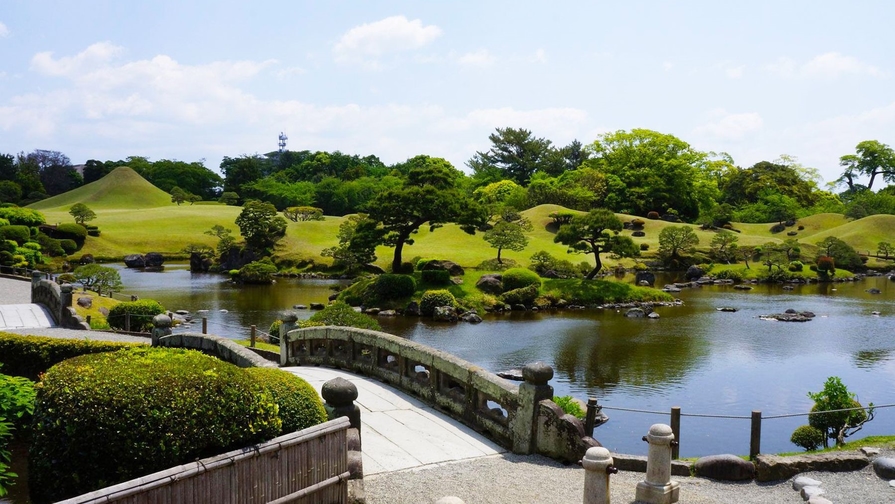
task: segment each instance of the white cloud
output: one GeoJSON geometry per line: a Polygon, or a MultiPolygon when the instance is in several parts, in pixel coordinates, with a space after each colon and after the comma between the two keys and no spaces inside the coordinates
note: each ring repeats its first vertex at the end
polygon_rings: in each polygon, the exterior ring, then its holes
{"type": "Polygon", "coordinates": [[[9,36],[9,30],[5,24],[1,22],[0,23],[0,38],[9,36]]]}
{"type": "Polygon", "coordinates": [[[547,58],[546,51],[542,48],[538,48],[535,52],[531,59],[532,62],[537,63],[547,63],[547,58]]]}
{"type": "Polygon", "coordinates": [[[731,114],[723,109],[716,109],[709,114],[716,119],[694,129],[694,134],[705,136],[716,139],[733,140],[737,140],[742,138],[746,135],[757,131],[761,129],[763,125],[763,121],[761,117],[758,113],[747,113],[731,114]]]}
{"type": "Polygon", "coordinates": [[[725,71],[726,76],[731,79],[738,79],[742,77],[744,73],[745,67],[744,65],[741,65],[733,67],[728,67],[725,71]]]}
{"type": "Polygon", "coordinates": [[[497,59],[486,49],[481,49],[476,51],[467,53],[460,56],[457,60],[458,64],[465,66],[486,67],[492,66],[497,59]]]}
{"type": "Polygon", "coordinates": [[[52,52],[42,52],[35,55],[31,62],[31,69],[45,75],[56,76],[71,76],[85,72],[104,65],[123,53],[124,49],[109,42],[102,42],[93,44],[83,51],[74,56],[64,57],[54,60],[52,52]]]}
{"type": "Polygon", "coordinates": [[[805,77],[815,77],[834,78],[844,75],[865,75],[875,77],[880,77],[883,73],[878,67],[862,62],[854,57],[844,55],[838,52],[829,52],[817,56],[800,65],[791,58],[781,57],[777,61],[766,66],[767,70],[782,77],[791,78],[796,76],[805,77]]]}
{"type": "Polygon", "coordinates": [[[803,74],[811,76],[816,75],[826,77],[837,77],[844,74],[861,74],[873,76],[879,76],[881,72],[877,67],[864,63],[853,57],[843,55],[838,52],[830,52],[817,56],[802,66],[801,70],[803,74]]]}
{"type": "Polygon", "coordinates": [[[662,67],[666,72],[671,70],[673,67],[674,66],[672,62],[670,61],[665,61],[664,63],[663,61],[662,67]]]}
{"type": "Polygon", "coordinates": [[[337,62],[344,63],[359,63],[365,66],[375,68],[380,65],[380,58],[388,54],[419,49],[431,43],[443,33],[439,26],[431,25],[424,26],[421,20],[409,20],[404,16],[392,16],[376,22],[361,25],[353,28],[346,32],[333,47],[333,53],[337,62]]]}

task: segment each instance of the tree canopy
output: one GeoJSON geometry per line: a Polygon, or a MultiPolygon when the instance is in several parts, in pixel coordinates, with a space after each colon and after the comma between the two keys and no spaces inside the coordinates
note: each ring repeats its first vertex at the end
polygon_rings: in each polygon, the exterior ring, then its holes
{"type": "Polygon", "coordinates": [[[888,183],[895,181],[895,152],[891,147],[876,140],[866,140],[856,145],[856,153],[845,155],[840,158],[840,164],[844,169],[843,173],[837,182],[846,184],[849,191],[855,191],[863,187],[855,180],[859,177],[870,177],[865,189],[871,190],[875,181],[878,176],[888,183]]]}
{"type": "Polygon", "coordinates": [[[285,236],[287,226],[287,222],[283,217],[278,215],[276,208],[272,204],[256,201],[247,201],[243,207],[242,211],[235,221],[248,247],[258,251],[271,251],[277,242],[285,236]]]}
{"type": "Polygon", "coordinates": [[[593,253],[595,260],[595,267],[586,275],[587,280],[593,279],[602,268],[601,252],[609,252],[612,248],[612,236],[611,231],[619,232],[624,228],[621,221],[611,210],[601,208],[592,210],[587,214],[574,216],[568,224],[561,225],[553,241],[567,245],[569,253],[593,253]]]}

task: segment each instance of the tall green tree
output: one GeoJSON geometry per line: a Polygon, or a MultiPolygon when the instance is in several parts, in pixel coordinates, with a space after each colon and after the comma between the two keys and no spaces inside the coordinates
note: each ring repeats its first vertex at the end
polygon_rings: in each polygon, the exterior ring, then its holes
{"type": "Polygon", "coordinates": [[[476,178],[493,178],[495,174],[501,179],[507,179],[512,180],[522,187],[527,186],[532,175],[537,171],[546,167],[553,150],[551,142],[543,138],[537,138],[529,130],[511,128],[499,128],[488,137],[492,144],[491,148],[485,152],[478,152],[466,163],[473,171],[476,178]]]}
{"type": "Polygon", "coordinates": [[[779,194],[793,199],[802,207],[809,207],[815,204],[818,199],[816,182],[808,177],[813,176],[803,168],[799,170],[793,165],[786,165],[765,161],[761,161],[746,169],[738,169],[727,171],[722,177],[720,187],[722,201],[737,206],[757,203],[764,197],[770,194],[779,194]]]}
{"type": "Polygon", "coordinates": [[[519,252],[524,250],[528,244],[528,239],[524,232],[529,232],[533,229],[530,220],[523,218],[512,220],[501,219],[497,221],[493,227],[484,233],[484,240],[490,244],[492,248],[497,248],[497,262],[502,265],[501,251],[505,249],[519,252]]]}
{"type": "Polygon", "coordinates": [[[709,199],[701,193],[716,191],[715,181],[709,178],[703,168],[708,159],[707,154],[694,150],[690,145],[674,136],[645,129],[634,129],[629,132],[622,130],[601,135],[591,146],[595,157],[584,163],[601,171],[606,175],[608,191],[605,201],[606,206],[617,212],[645,215],[651,211],[664,212],[672,208],[683,220],[692,221],[699,215],[701,201],[709,199]]]}
{"type": "Polygon", "coordinates": [[[287,222],[283,217],[278,215],[276,208],[271,204],[257,201],[249,201],[244,204],[243,209],[235,222],[248,247],[263,253],[270,253],[278,241],[286,235],[287,222]]]}
{"type": "Polygon", "coordinates": [[[486,218],[485,212],[480,205],[459,188],[459,180],[463,175],[444,159],[425,156],[418,156],[407,161],[411,166],[402,185],[382,192],[368,204],[370,218],[379,223],[384,231],[383,244],[394,247],[392,270],[396,272],[401,270],[403,246],[414,244],[410,236],[427,222],[431,231],[448,223],[458,223],[465,232],[474,234],[476,228],[484,223],[486,218]]]}
{"type": "Polygon", "coordinates": [[[220,165],[220,169],[224,176],[224,184],[223,191],[235,192],[244,196],[243,186],[260,179],[270,174],[272,164],[270,160],[258,155],[244,155],[236,158],[224,157],[220,165]]]}
{"type": "Polygon", "coordinates": [[[348,271],[354,271],[364,265],[372,263],[376,260],[375,250],[381,239],[384,231],[379,228],[377,222],[372,220],[365,214],[356,214],[348,217],[340,225],[338,235],[339,245],[325,249],[320,253],[324,257],[331,257],[336,265],[343,267],[348,271]]]}
{"type": "Polygon", "coordinates": [[[587,281],[593,279],[602,268],[601,253],[610,251],[612,247],[612,232],[620,232],[623,228],[623,223],[611,210],[601,208],[591,210],[588,214],[574,216],[569,223],[561,225],[553,241],[567,245],[569,253],[593,253],[595,260],[595,266],[586,277],[587,281]]]}
{"type": "Polygon", "coordinates": [[[871,190],[875,181],[878,176],[888,183],[895,181],[895,152],[891,147],[876,140],[867,140],[859,143],[856,147],[856,153],[845,155],[840,158],[840,164],[844,169],[843,174],[836,182],[846,184],[849,191],[855,191],[863,187],[855,180],[860,177],[870,177],[865,189],[871,190]]]}
{"type": "Polygon", "coordinates": [[[727,264],[736,261],[738,249],[738,238],[735,233],[725,230],[721,230],[712,239],[710,244],[711,250],[711,255],[713,260],[727,264]]]}

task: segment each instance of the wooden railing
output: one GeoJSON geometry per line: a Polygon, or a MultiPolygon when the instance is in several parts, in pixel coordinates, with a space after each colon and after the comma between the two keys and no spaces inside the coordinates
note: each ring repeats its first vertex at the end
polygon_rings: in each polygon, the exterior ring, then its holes
{"type": "Polygon", "coordinates": [[[285,435],[259,445],[192,462],[66,500],[64,504],[108,503],[149,504],[164,502],[179,503],[327,503],[348,503],[348,443],[349,419],[342,417],[301,431],[285,435]]]}

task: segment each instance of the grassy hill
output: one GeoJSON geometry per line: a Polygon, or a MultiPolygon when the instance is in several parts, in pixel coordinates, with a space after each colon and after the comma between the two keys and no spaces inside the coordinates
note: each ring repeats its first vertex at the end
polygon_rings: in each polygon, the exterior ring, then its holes
{"type": "MultiPolygon", "coordinates": [[[[69,192],[31,205],[45,214],[48,222],[72,222],[68,210],[74,203],[83,202],[96,212],[98,218],[90,223],[100,227],[102,236],[89,238],[82,252],[103,258],[119,259],[128,254],[155,251],[173,255],[193,243],[215,246],[216,239],[203,233],[216,224],[229,228],[238,236],[235,220],[242,208],[214,203],[179,206],[170,202],[170,195],[152,185],[129,168],[118,168],[102,179],[69,192]]],[[[875,252],[879,241],[895,242],[895,215],[877,215],[851,222],[839,214],[820,214],[798,220],[798,224],[805,227],[794,236],[801,241],[804,255],[814,254],[814,244],[829,236],[841,238],[862,252],[875,252]]],[[[450,259],[464,266],[473,266],[496,257],[496,250],[483,240],[481,233],[469,236],[455,225],[448,225],[431,232],[424,225],[414,237],[415,244],[404,248],[404,261],[417,257],[450,259]]],[[[278,256],[294,260],[311,259],[317,262],[329,262],[319,254],[324,248],[336,245],[338,228],[344,218],[331,216],[322,221],[289,222],[286,236],[278,248],[278,256]]],[[[522,252],[504,251],[501,255],[526,266],[531,255],[541,250],[576,263],[582,261],[593,263],[591,255],[567,255],[565,246],[553,242],[555,232],[550,213],[567,209],[556,205],[542,205],[522,212],[533,224],[528,247],[522,252]]],[[[659,232],[667,226],[691,226],[700,240],[699,248],[707,249],[716,232],[702,230],[699,226],[644,219],[645,236],[633,238],[636,244],[648,244],[647,256],[657,252],[659,232]]],[[[789,237],[784,233],[770,233],[771,224],[735,224],[741,246],[756,246],[771,241],[780,242],[789,237]]],[[[379,247],[377,264],[384,267],[390,264],[394,252],[391,248],[379,247]]],[[[636,216],[618,214],[624,222],[636,216]]],[[[606,256],[605,261],[611,267],[615,262],[606,256]]],[[[623,234],[631,236],[632,231],[625,230],[623,234]]]]}
{"type": "Polygon", "coordinates": [[[101,179],[85,185],[71,191],[34,203],[29,207],[43,212],[60,211],[67,213],[69,208],[76,203],[84,203],[94,211],[105,210],[132,210],[176,206],[171,200],[171,196],[150,183],[129,167],[118,167],[101,179]]]}

